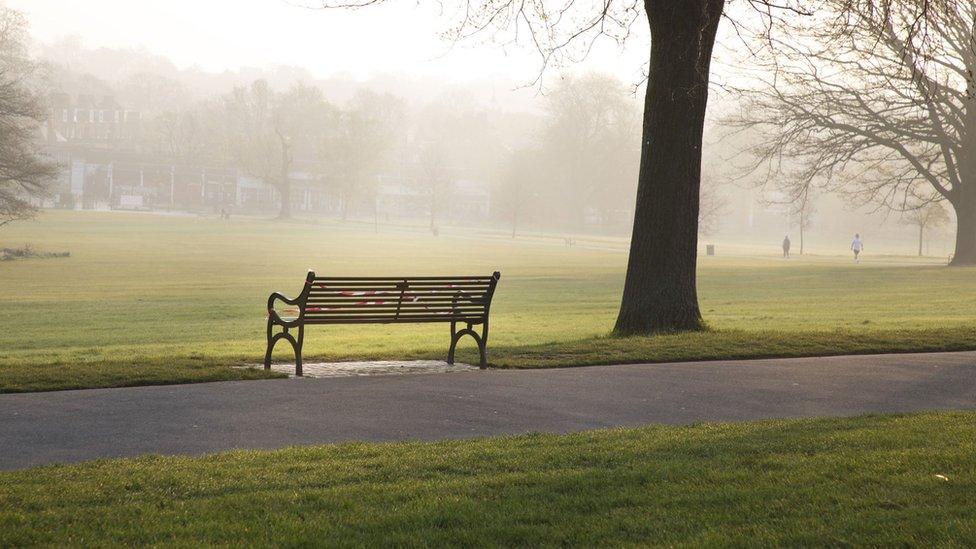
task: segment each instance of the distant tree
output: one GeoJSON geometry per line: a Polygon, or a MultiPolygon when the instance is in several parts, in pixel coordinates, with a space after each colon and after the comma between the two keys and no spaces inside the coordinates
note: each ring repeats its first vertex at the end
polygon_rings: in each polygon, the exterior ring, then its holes
{"type": "Polygon", "coordinates": [[[152,72],[141,71],[128,76],[120,87],[120,99],[131,108],[150,115],[159,113],[185,111],[192,105],[190,95],[185,85],[178,81],[152,72]]]}
{"type": "Polygon", "coordinates": [[[845,194],[851,200],[900,212],[926,204],[933,194],[953,207],[958,225],[953,265],[976,265],[976,66],[976,6],[973,2],[894,0],[880,6],[848,0],[826,0],[822,3],[824,15],[800,20],[775,43],[775,54],[765,62],[770,72],[747,91],[747,108],[730,123],[762,135],[761,143],[752,148],[759,168],[770,171],[776,179],[784,169],[795,186],[794,195],[814,183],[845,194]]]}
{"type": "Polygon", "coordinates": [[[429,228],[433,235],[437,233],[436,219],[444,202],[448,199],[454,183],[454,173],[449,161],[445,142],[441,138],[422,143],[418,154],[419,176],[417,183],[429,200],[429,228]]]}
{"type": "Polygon", "coordinates": [[[390,94],[380,94],[369,91],[359,91],[347,107],[336,115],[335,127],[320,142],[318,154],[327,164],[335,177],[341,198],[341,213],[343,221],[347,218],[351,204],[362,196],[375,196],[376,177],[379,170],[388,159],[395,147],[397,140],[402,137],[406,110],[402,100],[390,94]]]}
{"type": "Polygon", "coordinates": [[[797,200],[790,205],[790,214],[795,220],[796,225],[799,231],[800,243],[799,254],[804,255],[804,242],[805,232],[812,224],[813,217],[816,213],[816,207],[810,192],[806,192],[797,200]]]}
{"type": "Polygon", "coordinates": [[[16,221],[29,219],[36,215],[37,209],[31,200],[48,195],[50,185],[58,173],[57,166],[42,154],[37,145],[36,136],[46,115],[43,101],[30,85],[36,67],[27,54],[27,21],[20,12],[0,6],[0,226],[16,221]]]}
{"type": "Polygon", "coordinates": [[[721,223],[721,218],[727,208],[727,204],[724,196],[720,193],[719,186],[714,178],[702,176],[698,226],[699,234],[703,236],[709,236],[714,234],[718,229],[721,223]]]}
{"type": "Polygon", "coordinates": [[[413,142],[412,153],[416,161],[414,184],[428,199],[431,231],[435,230],[438,217],[442,214],[453,193],[456,183],[465,176],[473,176],[483,180],[502,153],[495,138],[495,134],[484,108],[479,105],[466,93],[447,92],[426,106],[417,115],[417,129],[413,142]]]}
{"type": "Polygon", "coordinates": [[[562,80],[547,97],[546,128],[542,135],[540,158],[547,158],[549,179],[554,185],[549,196],[562,206],[569,215],[569,222],[575,228],[582,226],[585,208],[591,207],[597,210],[604,223],[609,222],[610,212],[631,209],[640,153],[639,130],[640,117],[637,107],[625,86],[615,78],[597,73],[590,73],[579,77],[568,77],[562,80]]]}
{"type": "Polygon", "coordinates": [[[223,98],[223,105],[225,140],[228,151],[239,167],[252,176],[260,178],[277,189],[281,200],[279,219],[291,218],[291,184],[290,175],[296,148],[309,146],[316,141],[316,135],[327,127],[331,110],[319,89],[299,84],[282,93],[277,93],[270,89],[265,81],[258,80],[248,87],[239,87],[223,98]]]}
{"type": "Polygon", "coordinates": [[[168,111],[151,118],[145,125],[144,137],[148,148],[153,153],[187,162],[199,161],[204,158],[219,154],[218,126],[221,122],[211,101],[184,110],[168,111]]]}
{"type": "Polygon", "coordinates": [[[932,201],[910,209],[903,214],[903,223],[918,227],[918,257],[923,256],[923,247],[925,236],[925,231],[940,228],[948,225],[951,221],[948,210],[941,201],[932,201]]]}
{"type": "Polygon", "coordinates": [[[525,149],[511,152],[508,157],[505,166],[501,171],[495,191],[496,195],[493,200],[493,206],[508,216],[511,222],[511,235],[514,240],[520,225],[524,221],[527,213],[537,206],[536,201],[540,176],[538,172],[540,152],[534,149],[525,149]]]}

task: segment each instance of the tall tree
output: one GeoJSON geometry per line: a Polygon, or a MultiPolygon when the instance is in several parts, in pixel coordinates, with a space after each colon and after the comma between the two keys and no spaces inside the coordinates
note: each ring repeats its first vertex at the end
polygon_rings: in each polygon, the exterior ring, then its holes
{"type": "Polygon", "coordinates": [[[494,139],[495,134],[484,108],[478,105],[467,92],[454,91],[443,94],[422,109],[418,114],[416,132],[414,136],[416,167],[414,182],[417,189],[427,197],[429,203],[430,229],[435,230],[438,217],[442,216],[453,197],[458,183],[469,173],[486,174],[497,161],[500,152],[494,139]]]}
{"type": "Polygon", "coordinates": [[[698,231],[700,236],[709,236],[715,233],[718,229],[721,223],[723,214],[726,213],[727,208],[726,197],[722,195],[719,189],[719,183],[715,177],[706,176],[702,178],[700,197],[700,203],[698,225],[698,231]]]}
{"type": "Polygon", "coordinates": [[[335,129],[327,133],[320,143],[318,155],[327,162],[334,175],[341,198],[341,214],[344,221],[347,217],[351,206],[356,199],[366,196],[375,196],[377,174],[396,146],[398,140],[402,138],[405,106],[400,99],[390,94],[380,94],[369,91],[359,91],[342,112],[336,113],[335,129]]]}
{"type": "Polygon", "coordinates": [[[511,238],[516,238],[519,227],[525,223],[527,214],[538,207],[538,183],[540,177],[538,159],[541,155],[539,151],[532,149],[515,150],[509,154],[503,167],[498,175],[495,195],[492,199],[492,210],[508,217],[511,224],[511,238]]]}
{"type": "Polygon", "coordinates": [[[925,238],[925,231],[940,228],[946,226],[950,221],[949,213],[942,201],[932,201],[910,209],[904,214],[903,221],[905,224],[912,225],[918,228],[918,256],[922,258],[925,238]]]}
{"type": "Polygon", "coordinates": [[[278,217],[283,220],[291,217],[291,183],[290,176],[296,148],[309,147],[316,141],[315,135],[327,126],[327,119],[331,111],[320,90],[314,87],[297,84],[284,93],[272,91],[265,81],[258,80],[248,87],[238,87],[223,99],[225,136],[228,151],[239,167],[251,175],[260,178],[277,189],[281,202],[278,217]]]}
{"type": "Polygon", "coordinates": [[[548,94],[546,102],[547,110],[546,125],[541,142],[541,158],[547,159],[548,179],[554,188],[549,189],[550,198],[564,209],[568,223],[575,229],[582,226],[587,207],[595,209],[606,223],[612,211],[629,209],[632,204],[640,147],[640,116],[635,103],[624,85],[613,77],[597,73],[589,73],[581,76],[566,77],[548,94]]]}
{"type": "Polygon", "coordinates": [[[813,217],[816,212],[816,207],[809,190],[791,204],[790,214],[793,218],[799,231],[800,242],[799,254],[803,256],[805,248],[805,232],[812,224],[813,217]]]}
{"type": "Polygon", "coordinates": [[[775,55],[765,61],[769,71],[746,94],[746,109],[728,122],[761,135],[761,142],[751,149],[759,165],[776,179],[791,181],[793,197],[803,195],[811,184],[842,193],[855,202],[898,211],[927,207],[933,197],[952,206],[958,221],[953,265],[976,265],[976,11],[976,3],[891,1],[884,11],[845,0],[825,0],[823,14],[795,23],[790,32],[791,40],[776,43],[775,55]],[[844,14],[842,34],[829,25],[831,15],[844,14]],[[928,4],[927,16],[919,20],[919,8],[928,4]],[[915,25],[918,32],[907,36],[904,29],[915,25]]]}
{"type": "Polygon", "coordinates": [[[30,85],[36,67],[27,54],[27,21],[20,12],[0,6],[0,226],[16,221],[32,218],[38,211],[32,200],[46,196],[57,173],[57,166],[42,154],[38,147],[36,137],[40,126],[46,115],[43,101],[30,85]]]}
{"type": "MultiPolygon", "coordinates": [[[[624,290],[614,332],[623,335],[699,329],[703,326],[697,298],[696,273],[702,142],[712,53],[718,28],[727,0],[603,0],[599,2],[548,2],[544,0],[459,0],[444,10],[456,14],[461,22],[454,26],[453,39],[462,39],[486,32],[505,34],[516,43],[521,36],[538,49],[543,67],[561,60],[573,60],[586,55],[595,40],[605,36],[620,43],[630,38],[633,24],[645,18],[650,32],[648,83],[645,93],[641,152],[633,230],[624,290]]],[[[740,0],[744,12],[759,13],[766,31],[776,22],[773,12],[801,12],[799,0],[740,0]]],[[[322,6],[351,8],[382,4],[386,0],[320,0],[322,6]]],[[[851,7],[872,6],[883,14],[892,0],[843,0],[851,7]]],[[[918,10],[923,17],[929,9],[927,0],[918,10]]]]}

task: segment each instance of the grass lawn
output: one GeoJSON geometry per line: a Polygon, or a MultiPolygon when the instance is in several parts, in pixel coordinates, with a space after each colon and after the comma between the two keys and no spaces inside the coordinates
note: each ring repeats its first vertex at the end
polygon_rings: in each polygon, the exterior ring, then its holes
{"type": "Polygon", "coordinates": [[[971,546],[976,543],[976,413],[929,414],[608,430],[569,435],[540,435],[431,443],[356,444],[228,453],[196,458],[151,456],[0,473],[0,546],[100,546],[165,544],[378,546],[411,545],[596,545],[903,546],[971,546]]]}
{"type": "MultiPolygon", "coordinates": [[[[496,233],[446,229],[438,239],[424,233],[407,234],[333,222],[287,223],[238,218],[229,221],[159,215],[49,211],[36,222],[14,224],[0,230],[0,246],[14,247],[29,242],[40,251],[71,251],[71,258],[0,261],[0,392],[28,391],[264,377],[264,372],[230,367],[261,362],[264,348],[265,302],[272,289],[297,294],[308,267],[324,274],[458,274],[503,272],[493,308],[489,359],[495,367],[542,367],[605,363],[899,351],[976,349],[976,269],[948,269],[939,264],[901,257],[870,258],[856,266],[847,258],[813,257],[784,261],[775,257],[775,242],[767,255],[701,258],[699,280],[701,307],[711,332],[624,339],[607,339],[618,306],[626,258],[618,239],[592,240],[593,248],[560,246],[560,240],[535,238],[513,241],[496,233]]],[[[305,359],[444,358],[448,343],[446,325],[322,327],[308,331],[305,359]]],[[[472,341],[464,339],[460,360],[475,361],[472,341]]],[[[284,343],[275,358],[292,360],[284,343]]]]}

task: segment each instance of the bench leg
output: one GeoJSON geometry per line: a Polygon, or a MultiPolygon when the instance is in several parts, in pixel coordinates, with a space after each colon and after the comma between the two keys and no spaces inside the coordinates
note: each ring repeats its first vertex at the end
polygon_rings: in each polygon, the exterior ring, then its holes
{"type": "Polygon", "coordinates": [[[290,334],[287,327],[283,327],[283,331],[276,334],[272,334],[272,323],[269,322],[268,331],[268,343],[265,358],[265,370],[270,369],[273,348],[278,341],[282,339],[288,341],[291,345],[295,354],[296,360],[296,376],[299,377],[303,376],[302,363],[302,351],[304,335],[304,327],[299,325],[297,339],[290,334]]]}
{"type": "Polygon", "coordinates": [[[488,324],[487,319],[484,324],[481,336],[479,342],[480,357],[481,361],[480,366],[481,369],[486,369],[488,365],[487,364],[487,352],[488,330],[488,324]]]}
{"type": "Polygon", "coordinates": [[[296,377],[303,377],[302,356],[302,352],[304,336],[304,326],[300,325],[298,329],[298,339],[293,343],[296,359],[296,377]]]}
{"type": "Polygon", "coordinates": [[[480,337],[475,337],[478,344],[480,357],[479,369],[487,369],[487,357],[486,342],[480,337]]]}
{"type": "Polygon", "coordinates": [[[264,370],[270,370],[273,347],[275,342],[274,338],[272,333],[274,324],[269,317],[267,325],[267,348],[264,361],[264,370]]]}
{"type": "Polygon", "coordinates": [[[451,335],[451,342],[447,359],[447,363],[450,365],[454,365],[454,354],[457,341],[456,323],[452,321],[450,325],[451,335]]]}
{"type": "Polygon", "coordinates": [[[480,358],[480,363],[479,367],[482,369],[487,369],[487,357],[485,340],[478,334],[470,328],[466,328],[453,333],[447,360],[448,364],[454,364],[454,359],[456,346],[461,337],[465,335],[470,335],[476,342],[478,346],[480,358]]]}

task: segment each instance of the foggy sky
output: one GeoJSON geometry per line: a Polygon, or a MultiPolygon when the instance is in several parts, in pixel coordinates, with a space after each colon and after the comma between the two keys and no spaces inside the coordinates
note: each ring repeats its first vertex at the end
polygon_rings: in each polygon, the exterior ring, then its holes
{"type": "MultiPolygon", "coordinates": [[[[359,79],[379,73],[396,72],[431,75],[455,81],[497,75],[513,80],[532,80],[539,69],[538,55],[530,48],[507,48],[484,42],[470,42],[453,48],[437,35],[454,19],[448,14],[437,12],[436,3],[394,1],[384,6],[355,11],[337,10],[312,10],[301,7],[302,0],[122,0],[7,0],[7,6],[24,12],[30,18],[32,35],[43,43],[52,43],[69,36],[79,36],[87,47],[142,48],[169,58],[181,68],[195,66],[211,71],[278,64],[304,66],[319,78],[346,72],[359,79]]],[[[647,51],[647,40],[638,28],[637,37],[624,49],[604,40],[577,70],[597,70],[615,75],[625,82],[638,81],[647,51]]]]}

